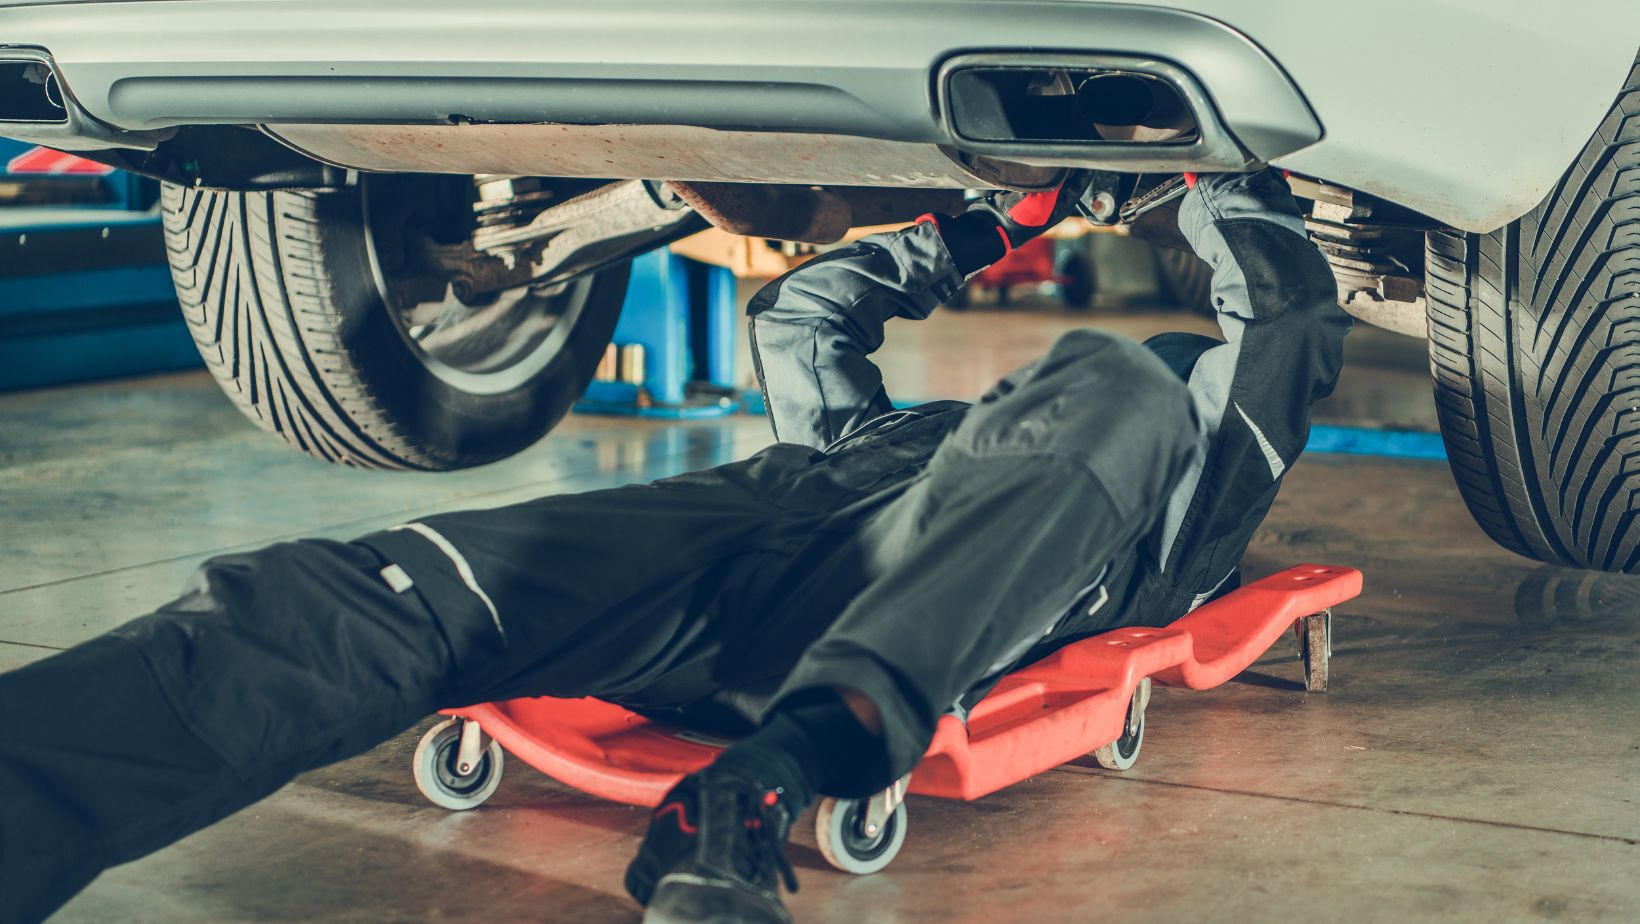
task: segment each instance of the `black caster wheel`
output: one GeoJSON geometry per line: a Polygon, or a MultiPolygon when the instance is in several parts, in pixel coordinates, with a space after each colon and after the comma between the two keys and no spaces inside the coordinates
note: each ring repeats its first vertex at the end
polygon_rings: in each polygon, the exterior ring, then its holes
{"type": "Polygon", "coordinates": [[[464,720],[451,718],[434,725],[422,738],[415,751],[413,759],[413,775],[417,786],[423,795],[436,805],[456,812],[471,809],[483,804],[496,790],[502,778],[503,754],[501,746],[492,739],[481,751],[476,764],[463,770],[458,761],[464,720]]]}
{"type": "Polygon", "coordinates": [[[883,824],[881,829],[873,834],[866,833],[866,799],[839,799],[827,797],[820,801],[816,815],[816,832],[819,849],[825,859],[837,869],[859,875],[874,873],[886,868],[902,849],[907,829],[907,813],[905,804],[901,802],[883,824]]]}
{"type": "Polygon", "coordinates": [[[1130,701],[1123,733],[1117,740],[1094,751],[1093,756],[1096,763],[1103,768],[1118,771],[1126,771],[1136,763],[1142,746],[1145,727],[1145,713],[1151,690],[1151,680],[1146,676],[1137,686],[1130,701]]]}

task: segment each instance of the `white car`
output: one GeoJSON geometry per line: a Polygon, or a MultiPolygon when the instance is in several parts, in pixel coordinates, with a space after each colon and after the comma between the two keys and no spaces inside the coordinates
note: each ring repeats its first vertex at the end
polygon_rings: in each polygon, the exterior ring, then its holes
{"type": "Polygon", "coordinates": [[[0,134],[76,152],[165,181],[165,220],[180,299],[212,370],[249,416],[311,454],[352,465],[444,469],[493,461],[535,441],[558,420],[595,370],[622,301],[625,259],[710,224],[761,237],[826,242],[853,226],[913,216],[967,188],[1051,186],[1066,166],[1102,168],[1123,200],[1180,171],[1242,171],[1272,163],[1291,172],[1349,308],[1378,324],[1428,334],[1438,403],[1455,477],[1478,520],[1503,546],[1547,561],[1625,572],[1640,566],[1640,4],[1630,0],[1380,0],[1376,2],[976,0],[607,0],[594,4],[521,0],[124,0],[0,0],[0,134]]]}

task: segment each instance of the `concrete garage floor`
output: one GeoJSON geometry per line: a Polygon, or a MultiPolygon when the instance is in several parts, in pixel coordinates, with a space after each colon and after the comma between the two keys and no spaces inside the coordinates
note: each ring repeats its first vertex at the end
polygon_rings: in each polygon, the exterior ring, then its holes
{"type": "MultiPolygon", "coordinates": [[[[971,805],[911,799],[909,841],[892,868],[858,879],[825,868],[803,823],[791,852],[804,888],[791,902],[800,922],[1199,921],[1640,920],[1640,582],[1546,568],[1496,549],[1471,522],[1443,463],[1314,455],[1295,467],[1246,564],[1254,576],[1303,560],[1356,565],[1367,573],[1367,593],[1338,611],[1332,692],[1305,696],[1292,647],[1281,646],[1240,680],[1210,693],[1157,690],[1142,759],[1124,776],[1100,770],[1087,758],[971,805]]],[[[109,628],[172,595],[202,557],[306,533],[342,538],[436,511],[615,485],[742,457],[769,440],[759,418],[675,424],[578,417],[524,455],[482,470],[437,476],[338,470],[304,458],[246,424],[201,372],[0,396],[0,668],[16,666],[109,628]]],[[[644,811],[584,797],[511,760],[499,793],[481,810],[455,815],[427,804],[410,781],[409,756],[427,722],[364,756],[305,776],[263,804],[156,855],[110,872],[57,916],[57,921],[636,921],[618,879],[645,823],[644,811]]],[[[1063,314],[975,311],[897,327],[887,349],[890,383],[906,396],[971,395],[1082,318],[1063,314]]],[[[1421,344],[1358,330],[1341,393],[1322,410],[1327,421],[1432,425],[1421,344]]],[[[1090,320],[1135,334],[1198,323],[1183,316],[1099,311],[1090,320]]]]}

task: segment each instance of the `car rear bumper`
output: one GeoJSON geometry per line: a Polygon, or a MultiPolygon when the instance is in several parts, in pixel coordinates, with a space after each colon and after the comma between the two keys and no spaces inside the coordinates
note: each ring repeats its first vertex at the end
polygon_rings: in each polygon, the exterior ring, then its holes
{"type": "Polygon", "coordinates": [[[49,50],[81,118],[71,125],[0,124],[0,134],[65,148],[151,147],[171,125],[264,125],[290,144],[337,165],[376,169],[530,172],[514,152],[541,152],[542,172],[568,162],[573,175],[602,176],[599,150],[638,151],[627,175],[685,180],[660,169],[680,150],[706,166],[698,176],[773,182],[855,182],[870,185],[1028,185],[951,163],[976,153],[1024,164],[1072,163],[1118,170],[1237,169],[1260,160],[1386,198],[1468,231],[1492,230],[1528,211],[1553,187],[1609,109],[1634,60],[1640,5],[1628,0],[1568,0],[1553,6],[1448,0],[1322,0],[1303,5],[1222,0],[726,0],[600,0],[584,4],[505,0],[375,2],[370,0],[0,0],[0,43],[49,50]],[[1244,158],[1233,165],[1216,152],[1104,150],[1058,159],[1030,149],[987,150],[955,140],[942,117],[936,76],[942,63],[963,54],[1020,52],[1104,54],[1176,65],[1204,91],[1212,117],[1244,158]],[[584,126],[568,148],[553,149],[540,130],[548,124],[584,126]]]}
{"type": "MultiPolygon", "coordinates": [[[[934,86],[942,61],[976,52],[1115,53],[1131,61],[1172,64],[1203,91],[1204,118],[1231,143],[1214,151],[1129,151],[1106,150],[1101,158],[1155,169],[1167,166],[1230,169],[1290,153],[1318,140],[1322,130],[1300,94],[1273,60],[1242,34],[1209,18],[1157,7],[1033,0],[843,0],[745,3],[734,0],[615,0],[573,7],[520,0],[480,0],[460,5],[434,0],[164,0],[160,2],[0,3],[0,34],[7,43],[45,51],[81,118],[66,126],[2,123],[0,133],[67,147],[148,146],[171,126],[202,124],[330,124],[425,125],[481,123],[672,125],[740,132],[789,132],[963,148],[942,118],[934,86]]],[[[1017,150],[984,152],[1040,164],[1089,161],[1019,146],[1017,150]]]]}

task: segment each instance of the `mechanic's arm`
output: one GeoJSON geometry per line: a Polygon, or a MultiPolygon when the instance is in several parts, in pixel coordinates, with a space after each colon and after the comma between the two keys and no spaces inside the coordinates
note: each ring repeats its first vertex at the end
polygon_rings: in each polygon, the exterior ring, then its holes
{"type": "Polygon", "coordinates": [[[868,358],[883,343],[885,323],[892,317],[926,318],[940,302],[952,295],[963,282],[932,220],[892,233],[875,235],[821,256],[771,282],[754,296],[748,307],[752,354],[776,439],[822,449],[865,421],[892,410],[878,367],[868,358]]]}
{"type": "Polygon", "coordinates": [[[806,263],[764,287],[749,304],[752,353],[776,439],[822,449],[863,423],[892,409],[879,369],[867,358],[882,345],[886,320],[896,316],[921,320],[957,291],[965,279],[1070,216],[1088,190],[1093,174],[1070,170],[1054,188],[1035,192],[994,191],[955,217],[924,216],[909,228],[867,238],[806,263]]]}
{"type": "MultiPolygon", "coordinates": [[[[1331,393],[1342,367],[1344,338],[1353,321],[1337,304],[1336,285],[1327,262],[1305,234],[1298,206],[1281,175],[1270,169],[1253,175],[1202,175],[1180,204],[1178,226],[1197,254],[1212,267],[1212,300],[1226,343],[1203,352],[1190,373],[1189,386],[1207,435],[1193,489],[1179,490],[1166,513],[1161,554],[1164,574],[1172,571],[1180,582],[1220,581],[1236,567],[1245,544],[1274,497],[1281,477],[1307,444],[1313,402],[1331,393]],[[1178,574],[1180,562],[1195,574],[1178,574]]],[[[1194,592],[1213,588],[1180,586],[1194,592]]]]}

